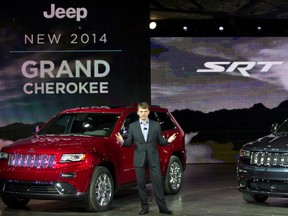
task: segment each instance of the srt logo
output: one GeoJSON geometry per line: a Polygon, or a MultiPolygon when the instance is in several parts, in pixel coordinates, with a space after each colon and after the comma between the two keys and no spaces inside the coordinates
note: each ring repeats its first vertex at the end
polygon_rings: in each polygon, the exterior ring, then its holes
{"type": "Polygon", "coordinates": [[[251,75],[247,72],[251,70],[257,65],[262,67],[260,71],[261,72],[268,72],[271,68],[271,67],[275,65],[279,65],[283,64],[283,61],[267,61],[251,62],[253,61],[246,62],[242,61],[228,62],[222,61],[224,62],[206,62],[204,63],[205,69],[199,69],[196,71],[197,73],[218,72],[232,72],[239,71],[243,76],[248,77],[251,75]],[[227,70],[226,68],[225,66],[227,66],[227,70]]]}

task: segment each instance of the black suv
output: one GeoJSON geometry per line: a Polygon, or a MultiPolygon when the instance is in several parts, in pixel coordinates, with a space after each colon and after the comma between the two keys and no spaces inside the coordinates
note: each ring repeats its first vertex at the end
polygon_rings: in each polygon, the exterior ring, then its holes
{"type": "Polygon", "coordinates": [[[288,120],[286,120],[281,124],[273,124],[271,129],[272,133],[266,136],[260,138],[252,142],[245,144],[240,151],[240,157],[237,164],[237,179],[238,185],[237,189],[241,192],[245,201],[250,202],[265,202],[270,197],[284,197],[288,198],[288,120]]]}

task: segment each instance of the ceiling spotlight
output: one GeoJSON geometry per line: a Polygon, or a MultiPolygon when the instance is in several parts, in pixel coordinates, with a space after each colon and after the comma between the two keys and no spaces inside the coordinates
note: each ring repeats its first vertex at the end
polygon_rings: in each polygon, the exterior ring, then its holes
{"type": "Polygon", "coordinates": [[[222,27],[221,25],[219,28],[219,31],[223,31],[224,29],[223,25],[222,27]]]}
{"type": "Polygon", "coordinates": [[[155,29],[157,25],[156,22],[152,21],[151,23],[150,21],[149,28],[151,29],[155,29]]]}
{"type": "Polygon", "coordinates": [[[185,31],[189,30],[188,29],[187,26],[184,26],[183,29],[185,31]]]}
{"type": "Polygon", "coordinates": [[[257,30],[260,31],[262,30],[262,27],[261,26],[257,26],[257,30]]]}

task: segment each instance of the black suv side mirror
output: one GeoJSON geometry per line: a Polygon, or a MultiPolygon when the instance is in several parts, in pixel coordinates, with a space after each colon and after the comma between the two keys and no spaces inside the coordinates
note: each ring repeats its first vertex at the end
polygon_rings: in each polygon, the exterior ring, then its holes
{"type": "Polygon", "coordinates": [[[278,123],[274,123],[273,125],[272,123],[271,130],[272,133],[276,132],[279,126],[279,124],[278,123]]]}

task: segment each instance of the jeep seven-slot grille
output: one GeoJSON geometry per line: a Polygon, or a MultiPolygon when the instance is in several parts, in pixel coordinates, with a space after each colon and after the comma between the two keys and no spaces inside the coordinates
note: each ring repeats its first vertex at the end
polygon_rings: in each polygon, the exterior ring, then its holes
{"type": "Polygon", "coordinates": [[[41,155],[35,154],[11,154],[9,158],[8,165],[8,166],[19,167],[41,168],[52,168],[55,162],[55,155],[49,155],[45,154],[41,155]]]}
{"type": "Polygon", "coordinates": [[[262,166],[273,166],[284,167],[288,167],[288,153],[284,153],[268,152],[251,152],[250,160],[250,164],[262,166]]]}

